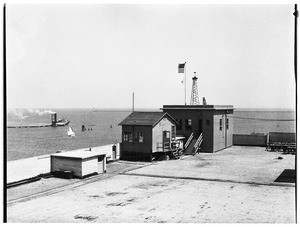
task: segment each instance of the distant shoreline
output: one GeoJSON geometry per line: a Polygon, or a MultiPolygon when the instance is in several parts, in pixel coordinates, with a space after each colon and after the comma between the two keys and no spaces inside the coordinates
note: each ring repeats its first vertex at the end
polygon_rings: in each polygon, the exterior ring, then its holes
{"type": "MultiPolygon", "coordinates": [[[[8,108],[7,111],[8,112],[11,110],[22,110],[35,109],[42,110],[46,109],[57,110],[89,110],[92,112],[106,112],[112,111],[119,112],[131,112],[132,110],[132,108],[95,108],[95,110],[93,111],[93,108],[8,108]]],[[[235,108],[234,106],[234,111],[294,111],[295,113],[296,109],[290,108],[235,108]]],[[[135,111],[161,111],[160,108],[136,108],[135,111]]]]}

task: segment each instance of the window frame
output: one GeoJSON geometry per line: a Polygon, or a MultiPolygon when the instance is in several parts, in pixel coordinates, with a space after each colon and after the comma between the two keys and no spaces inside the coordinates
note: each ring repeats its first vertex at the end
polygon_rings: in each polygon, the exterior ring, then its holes
{"type": "Polygon", "coordinates": [[[137,143],[144,143],[144,136],[143,132],[135,132],[134,135],[134,142],[137,143]]]}
{"type": "Polygon", "coordinates": [[[133,133],[132,132],[128,132],[128,142],[132,143],[133,141],[133,133]]]}
{"type": "Polygon", "coordinates": [[[133,142],[133,133],[131,132],[125,132],[127,131],[123,132],[123,136],[122,141],[125,142],[133,142]]]}
{"type": "Polygon", "coordinates": [[[176,138],[176,129],[175,125],[172,125],[171,128],[171,138],[174,139],[176,138]]]}
{"type": "Polygon", "coordinates": [[[191,131],[192,129],[192,119],[185,119],[185,126],[186,130],[191,131]]]}

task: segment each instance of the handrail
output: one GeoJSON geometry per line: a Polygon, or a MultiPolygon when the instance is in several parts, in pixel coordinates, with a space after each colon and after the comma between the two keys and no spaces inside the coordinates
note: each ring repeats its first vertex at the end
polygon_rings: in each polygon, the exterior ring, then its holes
{"type": "Polygon", "coordinates": [[[196,154],[198,150],[199,149],[201,144],[202,144],[203,140],[203,136],[202,133],[201,133],[196,142],[194,146],[194,150],[196,154]]]}
{"type": "Polygon", "coordinates": [[[184,144],[185,150],[189,145],[190,143],[193,138],[193,133],[191,133],[191,134],[185,145],[184,144]]]}
{"type": "Polygon", "coordinates": [[[196,154],[199,149],[203,141],[202,137],[200,141],[199,140],[199,145],[195,148],[195,152],[196,154]]]}
{"type": "Polygon", "coordinates": [[[158,149],[162,149],[163,152],[166,148],[168,148],[170,149],[170,142],[157,142],[156,145],[157,150],[158,149]]]}
{"type": "Polygon", "coordinates": [[[196,149],[195,147],[195,153],[197,153],[198,149],[199,151],[200,146],[203,141],[203,139],[201,139],[200,144],[196,149]]]}
{"type": "Polygon", "coordinates": [[[158,151],[160,151],[158,152],[163,151],[163,143],[161,143],[157,142],[156,145],[157,152],[158,151]],[[160,147],[160,145],[161,145],[161,146],[160,147]]]}
{"type": "Polygon", "coordinates": [[[170,147],[170,142],[164,142],[163,146],[164,144],[164,149],[166,147],[170,147]]]}
{"type": "Polygon", "coordinates": [[[201,133],[198,138],[194,146],[195,149],[198,145],[203,136],[202,133],[201,133]]]}

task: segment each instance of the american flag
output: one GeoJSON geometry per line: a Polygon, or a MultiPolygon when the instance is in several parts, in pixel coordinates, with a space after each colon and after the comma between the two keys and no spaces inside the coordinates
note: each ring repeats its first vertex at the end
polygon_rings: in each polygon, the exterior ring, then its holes
{"type": "Polygon", "coordinates": [[[185,67],[185,63],[181,64],[179,62],[178,67],[178,73],[184,73],[185,67]]]}

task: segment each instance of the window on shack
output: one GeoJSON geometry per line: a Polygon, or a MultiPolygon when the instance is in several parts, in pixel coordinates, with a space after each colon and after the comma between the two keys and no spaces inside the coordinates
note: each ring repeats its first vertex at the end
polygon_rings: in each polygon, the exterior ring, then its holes
{"type": "Polygon", "coordinates": [[[123,142],[133,142],[133,138],[131,137],[133,137],[132,132],[123,132],[123,142]]]}
{"type": "Polygon", "coordinates": [[[128,137],[129,137],[128,141],[131,142],[133,142],[133,133],[129,132],[131,133],[128,133],[128,137]]]}
{"type": "Polygon", "coordinates": [[[123,142],[128,141],[128,133],[127,132],[123,132],[123,141],[125,141],[123,142]]]}
{"type": "Polygon", "coordinates": [[[168,139],[170,138],[170,132],[168,131],[164,131],[165,136],[164,137],[168,139]]]}
{"type": "Polygon", "coordinates": [[[138,143],[143,143],[144,138],[143,133],[144,132],[136,132],[134,136],[134,141],[138,143]]]}

